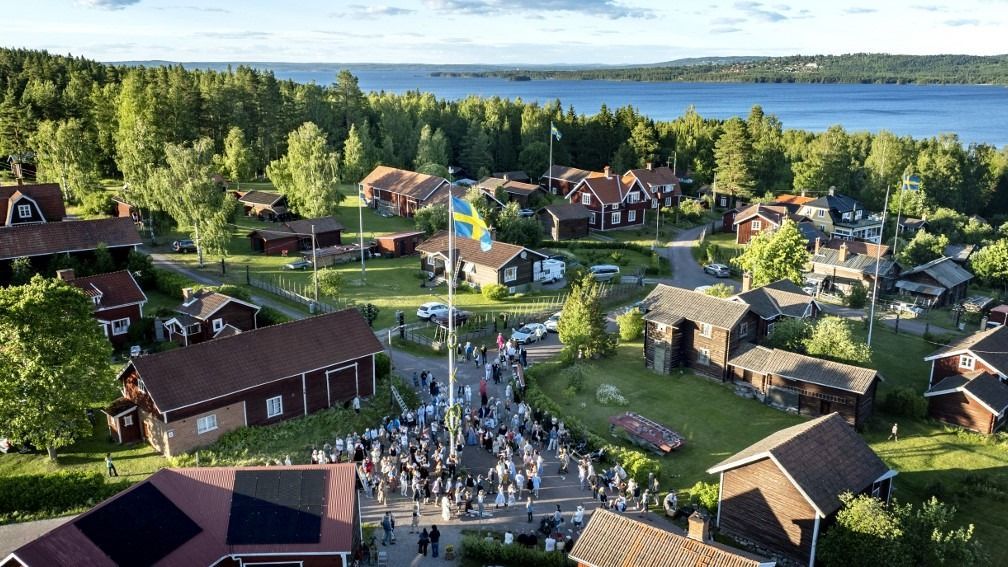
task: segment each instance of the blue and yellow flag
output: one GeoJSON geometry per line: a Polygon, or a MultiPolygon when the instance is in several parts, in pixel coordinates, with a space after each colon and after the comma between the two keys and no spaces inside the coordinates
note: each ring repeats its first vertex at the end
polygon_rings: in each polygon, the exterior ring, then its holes
{"type": "Polygon", "coordinates": [[[910,175],[908,174],[903,176],[902,189],[916,191],[920,189],[921,182],[921,178],[916,175],[910,175]]]}
{"type": "Polygon", "coordinates": [[[555,138],[558,141],[560,141],[562,136],[560,131],[556,128],[554,124],[551,122],[550,126],[551,136],[555,138]]]}
{"type": "Polygon", "coordinates": [[[453,219],[454,228],[456,236],[478,240],[483,251],[490,251],[492,244],[492,240],[487,226],[473,206],[467,201],[452,195],[453,219]]]}

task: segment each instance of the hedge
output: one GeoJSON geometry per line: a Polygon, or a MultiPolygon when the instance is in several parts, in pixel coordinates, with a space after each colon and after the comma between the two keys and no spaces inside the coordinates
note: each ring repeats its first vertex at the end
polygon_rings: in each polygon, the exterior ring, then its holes
{"type": "Polygon", "coordinates": [[[129,480],[106,484],[104,475],[99,472],[67,471],[55,474],[41,474],[0,477],[0,516],[23,514],[30,514],[36,512],[48,512],[56,514],[78,508],[91,506],[126,488],[130,484],[129,480]]]}
{"type": "Polygon", "coordinates": [[[573,567],[577,565],[566,556],[562,551],[547,552],[540,548],[529,548],[517,543],[506,545],[495,539],[482,538],[475,536],[466,536],[462,538],[460,554],[465,560],[480,565],[498,565],[520,567],[573,567]]]}
{"type": "Polygon", "coordinates": [[[195,282],[175,272],[157,268],[153,268],[153,285],[156,290],[170,297],[182,299],[182,289],[189,287],[194,287],[199,286],[195,282]]]}
{"type": "Polygon", "coordinates": [[[649,246],[639,244],[634,242],[602,241],[571,240],[569,241],[544,241],[541,247],[550,248],[572,248],[595,249],[624,249],[636,251],[645,254],[650,254],[652,250],[649,246]]]}

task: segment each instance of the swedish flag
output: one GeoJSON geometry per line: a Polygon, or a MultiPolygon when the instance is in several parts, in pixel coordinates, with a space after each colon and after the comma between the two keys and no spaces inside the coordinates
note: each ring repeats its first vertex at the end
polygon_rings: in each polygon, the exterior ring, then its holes
{"type": "Polygon", "coordinates": [[[907,174],[903,176],[902,190],[907,190],[916,191],[920,189],[921,181],[920,176],[907,174]]]}
{"type": "Polygon", "coordinates": [[[467,201],[452,195],[453,219],[454,228],[456,236],[478,240],[483,251],[490,251],[492,244],[492,240],[487,226],[473,206],[467,201]]]}
{"type": "Polygon", "coordinates": [[[556,128],[554,124],[551,121],[550,128],[551,132],[551,136],[553,137],[558,141],[560,141],[562,136],[560,131],[556,128]]]}

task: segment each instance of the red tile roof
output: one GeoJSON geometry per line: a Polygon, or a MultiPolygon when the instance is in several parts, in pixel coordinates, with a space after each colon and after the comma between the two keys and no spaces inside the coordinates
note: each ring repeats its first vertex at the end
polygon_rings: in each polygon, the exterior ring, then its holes
{"type": "Polygon", "coordinates": [[[126,270],[84,277],[78,277],[68,282],[72,285],[79,288],[92,298],[96,289],[101,295],[100,302],[95,306],[98,311],[131,304],[146,302],[147,298],[131,274],[126,270]]]}
{"type": "Polygon", "coordinates": [[[792,205],[802,205],[814,200],[816,198],[797,195],[787,194],[781,194],[776,197],[775,202],[776,203],[792,205]]]}
{"type": "Polygon", "coordinates": [[[369,185],[374,188],[401,194],[419,201],[424,201],[429,198],[434,191],[443,185],[447,185],[448,181],[444,178],[411,171],[384,166],[378,166],[359,183],[363,185],[369,185]]]}
{"type": "MultiPolygon", "coordinates": [[[[91,567],[114,567],[115,563],[76,526],[77,522],[140,486],[150,483],[203,530],[162,558],[156,565],[210,565],[229,555],[277,553],[308,555],[350,553],[353,545],[356,498],[354,465],[349,463],[332,465],[306,465],[286,467],[199,468],[162,469],[140,483],[100,504],[86,513],[15,550],[12,555],[29,567],[73,567],[84,565],[91,567]],[[236,471],[281,471],[300,470],[322,470],[325,474],[322,511],[321,536],[318,543],[305,544],[249,545],[230,545],[226,543],[236,471]]],[[[147,510],[135,510],[135,514],[148,514],[147,510]]],[[[111,531],[117,526],[109,525],[111,531]]]]}
{"type": "Polygon", "coordinates": [[[624,182],[618,175],[613,174],[608,177],[604,176],[594,177],[588,177],[581,181],[579,185],[583,185],[590,189],[604,204],[614,204],[622,202],[626,192],[629,188],[629,184],[624,182]]]}
{"type": "Polygon", "coordinates": [[[245,389],[346,361],[350,361],[384,351],[383,347],[357,309],[348,309],[338,312],[249,331],[233,336],[214,340],[183,348],[133,358],[124,370],[121,376],[131,367],[137,371],[155,405],[164,413],[203,401],[226,396],[245,389]]]}
{"type": "Polygon", "coordinates": [[[635,180],[639,181],[649,196],[658,187],[672,185],[673,187],[672,194],[676,195],[681,194],[681,189],[679,180],[670,167],[664,166],[650,169],[645,168],[631,169],[625,174],[624,179],[631,183],[635,180]]]}
{"type": "Polygon", "coordinates": [[[228,303],[233,302],[246,306],[258,312],[260,308],[259,306],[210,290],[199,289],[194,291],[190,298],[174,309],[175,311],[189,315],[197,319],[205,321],[221,308],[228,303]]]}
{"type": "Polygon", "coordinates": [[[52,184],[18,185],[0,186],[0,219],[6,219],[8,211],[8,202],[15,193],[19,193],[32,199],[38,204],[47,222],[60,221],[66,216],[66,212],[59,184],[52,184]]]}
{"type": "Polygon", "coordinates": [[[119,218],[56,222],[0,228],[0,260],[12,258],[40,256],[66,252],[88,251],[96,249],[99,243],[103,243],[110,248],[141,245],[142,241],[132,219],[127,217],[119,218]]]}

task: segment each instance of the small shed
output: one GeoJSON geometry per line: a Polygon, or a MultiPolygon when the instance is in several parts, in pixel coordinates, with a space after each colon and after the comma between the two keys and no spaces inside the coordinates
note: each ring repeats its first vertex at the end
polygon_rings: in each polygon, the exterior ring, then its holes
{"type": "Polygon", "coordinates": [[[121,397],[102,410],[106,414],[110,437],[120,443],[128,443],[141,440],[140,428],[137,407],[131,400],[121,397]]]}
{"type": "Polygon", "coordinates": [[[308,251],[302,252],[302,256],[309,260],[316,259],[318,267],[333,266],[345,263],[350,262],[360,257],[360,246],[356,244],[339,245],[320,248],[314,251],[308,251]]]}
{"type": "Polygon", "coordinates": [[[408,255],[416,254],[416,247],[425,239],[425,233],[421,231],[408,231],[379,236],[375,237],[375,247],[378,252],[393,257],[398,257],[408,255]]]}
{"type": "Polygon", "coordinates": [[[994,324],[1003,325],[1008,324],[1008,304],[1002,304],[991,309],[988,315],[988,324],[994,324]]]}
{"type": "Polygon", "coordinates": [[[557,241],[574,239],[587,237],[589,233],[589,221],[591,213],[586,207],[580,204],[561,203],[550,205],[539,210],[537,214],[546,234],[553,240],[557,241]]]}

